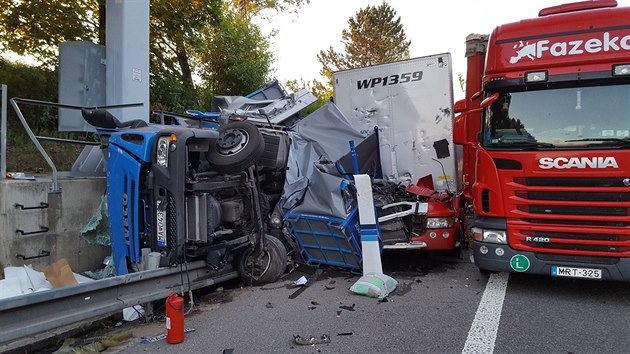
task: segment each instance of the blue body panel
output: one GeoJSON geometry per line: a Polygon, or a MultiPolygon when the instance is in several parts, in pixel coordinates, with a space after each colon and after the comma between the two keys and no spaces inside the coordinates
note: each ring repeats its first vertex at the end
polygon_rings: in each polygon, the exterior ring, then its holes
{"type": "MultiPolygon", "coordinates": [[[[139,226],[138,214],[141,210],[139,206],[139,179],[142,164],[126,151],[115,145],[110,144],[107,171],[107,184],[109,219],[111,227],[111,239],[115,270],[117,275],[123,275],[128,273],[126,261],[127,256],[132,263],[140,263],[139,235],[138,224],[139,226]]],[[[147,144],[147,150],[151,146],[147,144]]]]}
{"type": "Polygon", "coordinates": [[[128,151],[132,155],[145,162],[151,162],[152,158],[151,154],[154,140],[159,132],[167,126],[155,125],[150,125],[150,126],[138,129],[124,130],[111,134],[109,141],[110,145],[116,145],[128,151]]]}

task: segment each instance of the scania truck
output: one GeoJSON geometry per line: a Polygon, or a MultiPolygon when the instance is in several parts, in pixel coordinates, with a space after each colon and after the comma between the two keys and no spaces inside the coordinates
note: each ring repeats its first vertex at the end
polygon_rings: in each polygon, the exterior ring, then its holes
{"type": "Polygon", "coordinates": [[[615,0],[601,0],[572,3],[542,9],[538,17],[498,26],[490,36],[470,35],[467,39],[467,57],[466,98],[455,103],[454,142],[463,146],[462,190],[471,211],[471,234],[475,263],[483,271],[519,272],[553,276],[630,281],[630,8],[620,8],[615,0]]]}

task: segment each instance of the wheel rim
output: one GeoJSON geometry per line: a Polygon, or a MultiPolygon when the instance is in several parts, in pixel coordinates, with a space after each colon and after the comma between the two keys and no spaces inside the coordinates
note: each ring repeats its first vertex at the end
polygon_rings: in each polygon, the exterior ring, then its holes
{"type": "Polygon", "coordinates": [[[238,129],[229,129],[221,133],[221,134],[217,142],[217,152],[223,155],[232,155],[237,153],[243,150],[247,145],[249,141],[249,136],[246,131],[238,129]]]}
{"type": "Polygon", "coordinates": [[[267,272],[271,266],[271,257],[270,253],[266,250],[264,250],[262,255],[258,257],[254,257],[252,252],[249,253],[245,259],[245,269],[252,278],[256,280],[263,276],[267,272]]]}

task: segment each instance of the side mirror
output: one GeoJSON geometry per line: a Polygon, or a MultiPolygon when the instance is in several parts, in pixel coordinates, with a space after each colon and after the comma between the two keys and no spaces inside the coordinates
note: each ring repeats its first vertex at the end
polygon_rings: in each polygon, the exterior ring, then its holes
{"type": "Polygon", "coordinates": [[[468,108],[467,101],[466,99],[463,99],[456,102],[455,101],[454,108],[453,108],[455,113],[460,113],[464,111],[468,108]]]}
{"type": "Polygon", "coordinates": [[[498,99],[500,95],[499,92],[496,92],[490,96],[486,97],[480,104],[480,108],[485,108],[489,106],[493,103],[498,99]]]}

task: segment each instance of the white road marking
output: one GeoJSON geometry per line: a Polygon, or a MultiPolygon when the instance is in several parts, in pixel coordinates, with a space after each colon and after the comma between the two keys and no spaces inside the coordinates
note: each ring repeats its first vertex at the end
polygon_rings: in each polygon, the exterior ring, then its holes
{"type": "Polygon", "coordinates": [[[501,314],[509,277],[509,273],[500,273],[498,274],[492,273],[489,278],[467,337],[462,353],[493,353],[500,321],[501,314]]]}

